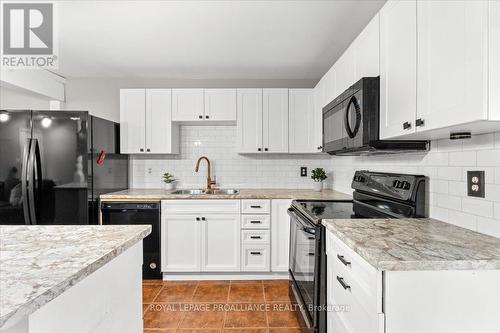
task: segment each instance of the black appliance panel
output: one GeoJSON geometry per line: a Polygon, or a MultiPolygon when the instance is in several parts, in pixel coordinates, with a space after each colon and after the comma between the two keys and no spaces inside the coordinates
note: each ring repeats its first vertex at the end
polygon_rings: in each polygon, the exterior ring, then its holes
{"type": "Polygon", "coordinates": [[[160,212],[160,203],[101,203],[102,225],[151,225],[152,229],[151,233],[143,241],[143,279],[162,279],[161,269],[160,244],[161,227],[160,212]]]}
{"type": "Polygon", "coordinates": [[[29,151],[31,144],[31,111],[16,111],[0,110],[0,224],[16,225],[25,224],[31,224],[30,215],[28,209],[29,203],[23,197],[27,196],[27,182],[26,175],[29,151]]]}

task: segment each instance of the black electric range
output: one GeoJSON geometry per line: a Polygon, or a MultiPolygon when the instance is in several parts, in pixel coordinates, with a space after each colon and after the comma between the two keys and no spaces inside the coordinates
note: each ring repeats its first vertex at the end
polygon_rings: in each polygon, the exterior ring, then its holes
{"type": "Polygon", "coordinates": [[[327,332],[326,323],[326,280],[325,228],[320,224],[323,219],[397,218],[420,217],[426,217],[425,197],[426,180],[424,176],[364,171],[356,171],[352,182],[353,194],[353,200],[324,201],[304,200],[294,200],[288,211],[291,218],[290,239],[290,261],[289,265],[290,287],[290,295],[307,327],[303,331],[320,333],[327,332]]]}

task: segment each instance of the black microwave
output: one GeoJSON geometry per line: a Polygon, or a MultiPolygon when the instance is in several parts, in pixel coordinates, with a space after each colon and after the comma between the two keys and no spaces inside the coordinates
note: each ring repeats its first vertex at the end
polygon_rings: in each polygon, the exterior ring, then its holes
{"type": "Polygon", "coordinates": [[[365,77],[357,82],[323,108],[323,151],[333,155],[354,155],[381,154],[424,151],[428,151],[430,146],[429,141],[409,141],[379,140],[379,131],[380,120],[379,99],[380,94],[379,85],[379,77],[365,77]]]}

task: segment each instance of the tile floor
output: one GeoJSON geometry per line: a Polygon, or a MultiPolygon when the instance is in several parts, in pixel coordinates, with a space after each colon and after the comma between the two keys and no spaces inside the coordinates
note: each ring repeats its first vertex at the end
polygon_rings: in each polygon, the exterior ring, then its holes
{"type": "Polygon", "coordinates": [[[300,324],[293,310],[288,294],[288,280],[282,280],[257,281],[143,281],[144,333],[175,332],[211,332],[273,333],[300,332],[300,324]]]}

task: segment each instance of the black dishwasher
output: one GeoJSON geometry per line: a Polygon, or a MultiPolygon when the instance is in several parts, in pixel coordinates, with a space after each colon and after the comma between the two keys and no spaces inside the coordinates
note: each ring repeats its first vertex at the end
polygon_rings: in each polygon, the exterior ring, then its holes
{"type": "Polygon", "coordinates": [[[153,231],[143,241],[143,279],[162,279],[160,267],[160,230],[161,226],[160,219],[160,203],[145,203],[123,202],[105,202],[101,204],[102,222],[103,225],[151,225],[153,231]]]}

